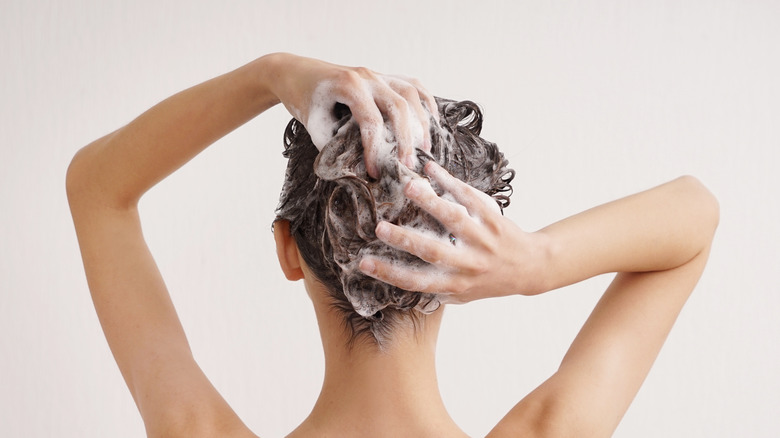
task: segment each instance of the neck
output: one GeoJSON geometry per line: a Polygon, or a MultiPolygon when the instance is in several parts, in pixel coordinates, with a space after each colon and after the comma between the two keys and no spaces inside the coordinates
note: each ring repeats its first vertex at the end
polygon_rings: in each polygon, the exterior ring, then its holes
{"type": "Polygon", "coordinates": [[[358,341],[350,349],[343,326],[342,317],[328,305],[320,305],[314,301],[325,353],[325,377],[321,393],[309,417],[291,436],[307,435],[324,436],[432,436],[465,436],[446,411],[439,392],[435,366],[435,350],[442,309],[427,316],[416,330],[411,327],[398,329],[390,343],[381,350],[371,342],[358,341]]]}

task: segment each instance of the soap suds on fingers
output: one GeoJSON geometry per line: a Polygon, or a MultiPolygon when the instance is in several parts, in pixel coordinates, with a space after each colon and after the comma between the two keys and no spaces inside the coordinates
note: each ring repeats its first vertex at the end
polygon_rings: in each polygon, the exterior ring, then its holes
{"type": "MultiPolygon", "coordinates": [[[[427,231],[433,235],[447,235],[446,230],[434,219],[417,208],[402,192],[407,182],[414,178],[421,178],[422,164],[419,158],[415,157],[415,172],[399,162],[397,155],[398,145],[389,122],[385,122],[385,133],[377,148],[376,164],[381,176],[376,180],[368,176],[361,153],[353,149],[362,147],[353,136],[360,135],[356,129],[348,129],[344,135],[338,134],[323,147],[315,163],[315,173],[324,180],[336,182],[339,186],[333,193],[329,205],[326,224],[335,261],[341,269],[341,276],[345,294],[355,309],[361,316],[370,317],[389,305],[408,305],[415,299],[416,303],[413,307],[424,313],[429,313],[439,307],[438,297],[432,294],[417,294],[406,296],[370,287],[359,267],[360,259],[370,256],[398,266],[425,266],[425,262],[410,254],[391,248],[376,238],[374,230],[380,221],[388,222],[427,231]],[[362,237],[357,241],[348,237],[355,235],[362,237]]],[[[419,149],[415,155],[428,155],[419,149]]],[[[344,126],[349,126],[355,121],[350,121],[344,126]]]]}
{"type": "Polygon", "coordinates": [[[306,128],[311,138],[313,144],[320,150],[340,132],[350,128],[348,121],[352,118],[346,113],[340,113],[338,110],[338,104],[344,102],[339,102],[335,84],[330,81],[322,81],[315,89],[311,97],[311,102],[306,123],[306,128]]]}
{"type": "MultiPolygon", "coordinates": [[[[336,84],[331,81],[322,81],[315,89],[313,93],[306,123],[306,128],[315,146],[320,150],[338,134],[351,127],[345,122],[342,114],[335,110],[338,104],[350,107],[360,99],[370,95],[382,100],[387,100],[384,104],[386,109],[383,115],[385,123],[372,126],[362,126],[363,131],[370,130],[367,134],[376,140],[374,146],[380,149],[376,154],[387,156],[391,151],[385,147],[398,147],[394,133],[400,129],[405,128],[404,133],[410,143],[412,149],[423,149],[424,141],[424,131],[418,115],[409,103],[399,109],[397,105],[393,104],[390,96],[382,95],[392,90],[377,90],[380,85],[366,85],[360,94],[353,92],[349,95],[340,95],[336,84]],[[394,126],[387,121],[398,122],[406,120],[406,127],[394,126]]],[[[396,78],[381,76],[379,78],[388,81],[399,81],[396,78]]]]}

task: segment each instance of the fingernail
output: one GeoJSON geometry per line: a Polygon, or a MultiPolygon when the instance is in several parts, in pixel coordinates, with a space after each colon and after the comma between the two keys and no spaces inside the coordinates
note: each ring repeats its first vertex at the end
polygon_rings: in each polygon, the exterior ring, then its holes
{"type": "Polygon", "coordinates": [[[374,272],[376,268],[375,264],[372,260],[363,258],[360,262],[359,265],[360,270],[364,273],[369,274],[374,272]]]}
{"type": "Polygon", "coordinates": [[[433,175],[438,174],[440,167],[435,161],[429,161],[426,165],[425,169],[424,169],[426,174],[430,176],[435,176],[433,175]]]}
{"type": "Polygon", "coordinates": [[[419,184],[421,183],[416,179],[412,179],[406,186],[405,191],[407,196],[415,196],[419,194],[421,190],[419,184]]]}
{"type": "Polygon", "coordinates": [[[383,240],[387,238],[389,234],[389,227],[386,222],[379,222],[375,230],[376,236],[383,240]]]}
{"type": "Polygon", "coordinates": [[[375,178],[375,179],[379,177],[377,169],[375,165],[371,164],[370,164],[366,166],[366,170],[370,177],[375,178]]]}

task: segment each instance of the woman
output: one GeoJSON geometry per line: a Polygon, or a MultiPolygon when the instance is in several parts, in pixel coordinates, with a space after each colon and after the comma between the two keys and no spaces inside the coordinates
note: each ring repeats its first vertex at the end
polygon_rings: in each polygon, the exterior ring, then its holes
{"type": "MultiPolygon", "coordinates": [[[[361,273],[402,289],[431,294],[442,302],[463,302],[513,294],[536,295],[607,272],[618,273],[580,332],[555,374],[519,402],[488,436],[610,436],[641,385],[678,314],[702,272],[718,220],[718,205],[712,195],[693,177],[683,177],[650,190],[594,208],[532,233],[524,232],[486,203],[483,196],[430,161],[422,167],[418,157],[431,153],[437,101],[416,81],[380,75],[364,68],[348,68],[287,54],[273,54],[175,95],[157,105],[127,125],[83,148],[73,159],[67,175],[68,196],[94,304],[112,352],[142,416],[149,436],[255,436],[239,419],[206,378],[194,360],[163,281],[143,238],[136,205],[144,192],[216,140],[281,101],[310,132],[315,145],[323,149],[338,132],[337,125],[346,105],[364,146],[365,174],[381,181],[386,168],[388,137],[397,142],[397,160],[408,168],[424,170],[432,183],[413,176],[404,181],[404,195],[419,209],[431,215],[451,237],[443,239],[379,220],[371,234],[388,246],[429,262],[394,264],[377,252],[349,260],[361,273]]],[[[435,342],[443,307],[427,309],[421,324],[401,324],[391,330],[388,343],[350,342],[355,334],[344,329],[345,314],[334,306],[326,286],[311,272],[290,230],[290,221],[282,217],[274,224],[277,250],[283,271],[290,280],[303,279],[318,318],[326,360],[325,382],[311,415],[289,436],[453,437],[465,435],[446,412],[439,396],[434,367],[435,342]]]]}

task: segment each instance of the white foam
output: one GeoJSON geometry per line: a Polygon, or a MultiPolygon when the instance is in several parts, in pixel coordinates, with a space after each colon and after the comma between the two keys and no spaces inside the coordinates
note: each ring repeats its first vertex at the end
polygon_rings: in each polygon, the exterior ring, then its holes
{"type": "Polygon", "coordinates": [[[336,121],[333,111],[336,101],[333,95],[333,84],[329,81],[322,81],[315,89],[311,97],[311,102],[308,114],[308,118],[304,121],[305,125],[314,145],[320,150],[333,138],[335,134],[336,121]]]}
{"type": "MultiPolygon", "coordinates": [[[[426,180],[429,188],[431,183],[399,162],[397,154],[398,139],[394,135],[395,131],[389,120],[397,117],[398,108],[388,108],[384,123],[374,127],[363,127],[364,131],[370,128],[375,139],[376,164],[380,172],[380,182],[371,186],[372,194],[376,201],[378,221],[395,219],[409,201],[403,193],[404,187],[413,179],[426,180]]],[[[360,249],[357,254],[348,254],[349,261],[339,264],[345,275],[351,276],[359,272],[359,263],[366,256],[387,264],[396,276],[415,282],[403,285],[406,290],[419,291],[445,283],[454,272],[451,267],[429,264],[422,266],[411,266],[408,259],[393,257],[386,248],[369,245],[360,249]],[[416,275],[410,276],[410,271],[416,275]]],[[[317,87],[313,96],[306,127],[315,146],[321,150],[345,129],[354,129],[354,118],[339,129],[333,109],[337,102],[347,104],[353,96],[338,96],[333,93],[337,90],[334,83],[324,82],[317,87]]],[[[454,247],[450,241],[449,233],[433,224],[425,224],[422,218],[416,218],[401,226],[414,230],[425,238],[444,243],[454,251],[466,246],[466,242],[456,238],[454,247]]],[[[376,301],[367,291],[355,292],[344,290],[357,313],[365,317],[370,317],[387,305],[376,301]]],[[[408,132],[414,149],[423,149],[424,142],[422,125],[411,106],[407,105],[406,109],[409,122],[408,132]]],[[[439,291],[435,298],[421,300],[418,310],[429,313],[439,307],[440,302],[453,302],[446,291],[439,291]]],[[[500,214],[500,209],[492,197],[469,186],[496,214],[500,214]]],[[[451,193],[444,192],[441,197],[458,205],[468,214],[466,207],[462,206],[451,193]]],[[[373,221],[368,211],[360,211],[359,223],[368,223],[373,221]]],[[[412,156],[415,161],[413,168],[420,169],[416,152],[412,156]]],[[[343,168],[341,172],[350,173],[357,170],[343,168]]],[[[473,214],[469,214],[477,223],[481,219],[473,214]]]]}
{"type": "MultiPolygon", "coordinates": [[[[501,209],[495,199],[489,195],[469,185],[468,189],[474,194],[495,214],[501,215],[501,209]]],[[[468,213],[468,209],[458,201],[453,194],[445,190],[440,197],[453,203],[466,210],[469,216],[481,223],[479,215],[468,213]]]]}
{"type": "MultiPolygon", "coordinates": [[[[388,272],[392,277],[399,278],[403,278],[408,282],[414,279],[411,283],[404,284],[406,290],[418,292],[423,291],[435,284],[441,283],[445,277],[451,276],[452,272],[439,266],[429,264],[424,266],[419,266],[413,267],[406,263],[405,261],[386,257],[379,254],[367,254],[360,254],[365,257],[370,255],[374,260],[379,261],[389,266],[388,272]],[[408,275],[411,271],[412,275],[408,275]]],[[[440,293],[447,293],[445,290],[444,292],[437,292],[437,298],[440,293]]]]}
{"type": "MultiPolygon", "coordinates": [[[[382,89],[376,84],[363,83],[363,89],[348,95],[338,95],[336,84],[332,81],[321,81],[312,93],[308,116],[305,121],[297,108],[288,107],[293,116],[304,123],[314,145],[320,150],[339,133],[347,129],[348,123],[337,129],[337,120],[333,110],[337,103],[342,103],[351,108],[351,104],[368,95],[378,99],[386,90],[382,89]]],[[[389,156],[398,139],[393,135],[394,127],[390,125],[390,119],[400,120],[399,109],[393,105],[383,106],[385,110],[383,116],[384,124],[376,127],[361,126],[362,131],[373,130],[373,137],[379,140],[376,143],[378,155],[389,156]]],[[[407,131],[410,137],[412,149],[423,149],[424,139],[424,133],[423,126],[411,105],[404,105],[408,122],[407,131]]],[[[378,76],[389,85],[401,79],[386,76],[378,76]]]]}

